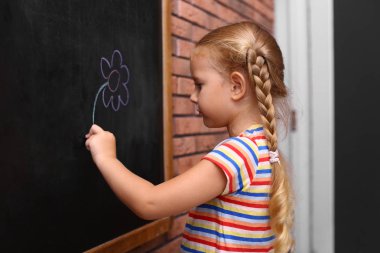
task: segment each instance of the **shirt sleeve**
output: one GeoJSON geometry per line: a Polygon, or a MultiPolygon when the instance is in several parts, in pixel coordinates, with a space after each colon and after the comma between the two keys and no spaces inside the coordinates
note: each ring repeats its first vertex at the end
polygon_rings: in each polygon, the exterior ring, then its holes
{"type": "Polygon", "coordinates": [[[258,167],[259,155],[257,144],[252,140],[246,137],[232,137],[217,145],[212,151],[202,158],[210,161],[223,170],[226,176],[227,180],[226,188],[222,194],[223,195],[229,194],[243,189],[245,186],[250,185],[254,178],[257,167],[258,167]]]}

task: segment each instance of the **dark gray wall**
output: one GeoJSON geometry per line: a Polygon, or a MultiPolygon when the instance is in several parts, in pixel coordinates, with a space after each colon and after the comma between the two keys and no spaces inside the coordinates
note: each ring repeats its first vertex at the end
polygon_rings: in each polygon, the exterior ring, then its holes
{"type": "Polygon", "coordinates": [[[379,163],[380,151],[379,145],[380,135],[380,110],[380,21],[380,2],[375,0],[360,1],[350,0],[335,0],[334,5],[335,76],[335,120],[336,144],[335,151],[336,155],[335,186],[335,245],[336,253],[380,252],[379,242],[380,226],[380,167],[379,163]]]}

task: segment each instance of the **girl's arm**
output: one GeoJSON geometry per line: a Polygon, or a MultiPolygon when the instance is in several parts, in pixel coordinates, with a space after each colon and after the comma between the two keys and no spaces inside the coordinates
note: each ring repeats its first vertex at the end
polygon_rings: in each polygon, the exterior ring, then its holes
{"type": "Polygon", "coordinates": [[[222,170],[207,160],[202,160],[196,165],[184,173],[168,181],[162,183],[156,186],[128,170],[116,157],[116,150],[115,139],[113,134],[102,130],[99,126],[93,125],[87,135],[86,147],[90,150],[94,161],[105,179],[120,200],[130,208],[135,213],[142,218],[147,219],[156,219],[173,215],[189,210],[191,208],[206,202],[220,195],[223,191],[226,185],[226,177],[222,170]]]}

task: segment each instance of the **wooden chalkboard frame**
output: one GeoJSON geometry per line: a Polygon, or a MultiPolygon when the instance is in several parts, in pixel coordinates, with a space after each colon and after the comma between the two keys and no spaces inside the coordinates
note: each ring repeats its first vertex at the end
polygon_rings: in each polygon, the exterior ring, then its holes
{"type": "MultiPolygon", "coordinates": [[[[171,54],[172,50],[171,43],[171,25],[170,27],[171,9],[170,0],[161,0],[161,23],[162,45],[162,69],[163,73],[162,78],[163,88],[162,92],[163,98],[163,134],[164,176],[165,180],[171,179],[173,174],[172,159],[173,155],[172,140],[172,98],[171,65],[171,54]]],[[[143,226],[93,248],[86,251],[87,253],[110,252],[114,253],[123,252],[127,252],[168,232],[170,228],[171,218],[169,217],[154,221],[143,226]]]]}

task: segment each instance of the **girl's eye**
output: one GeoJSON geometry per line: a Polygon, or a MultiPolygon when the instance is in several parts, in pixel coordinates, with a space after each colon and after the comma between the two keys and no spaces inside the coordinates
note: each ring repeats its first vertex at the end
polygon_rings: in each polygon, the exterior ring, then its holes
{"type": "Polygon", "coordinates": [[[201,90],[202,86],[202,84],[200,83],[195,83],[195,86],[197,90],[201,90]]]}

